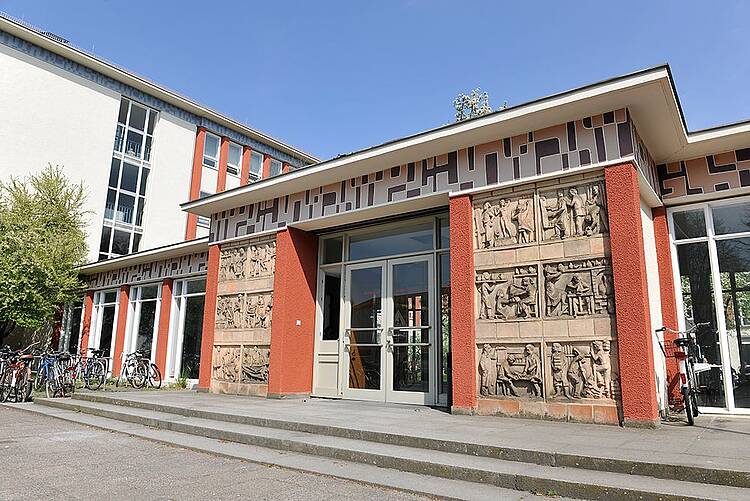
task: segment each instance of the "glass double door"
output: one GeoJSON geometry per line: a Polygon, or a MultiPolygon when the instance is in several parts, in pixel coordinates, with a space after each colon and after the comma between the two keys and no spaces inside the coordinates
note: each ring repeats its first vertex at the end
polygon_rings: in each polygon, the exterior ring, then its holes
{"type": "Polygon", "coordinates": [[[435,319],[433,257],[429,255],[346,265],[345,274],[345,327],[341,345],[343,362],[344,398],[432,405],[436,403],[436,362],[434,320],[435,319]]]}

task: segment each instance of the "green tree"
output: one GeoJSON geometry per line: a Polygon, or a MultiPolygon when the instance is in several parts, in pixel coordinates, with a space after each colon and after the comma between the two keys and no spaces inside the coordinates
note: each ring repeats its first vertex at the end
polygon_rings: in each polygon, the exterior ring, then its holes
{"type": "MultiPolygon", "coordinates": [[[[455,111],[455,121],[458,122],[487,114],[493,112],[493,110],[489,103],[489,97],[487,92],[482,92],[480,88],[475,88],[468,94],[461,93],[454,99],[453,103],[455,111]]],[[[507,108],[507,101],[498,109],[498,111],[507,108]]]]}
{"type": "Polygon", "coordinates": [[[85,262],[87,253],[84,230],[86,214],[84,207],[86,196],[83,185],[73,183],[66,178],[61,168],[49,166],[40,173],[21,179],[12,177],[6,182],[0,181],[0,342],[18,326],[37,331],[48,330],[55,313],[61,305],[80,296],[83,288],[76,268],[85,262]]]}

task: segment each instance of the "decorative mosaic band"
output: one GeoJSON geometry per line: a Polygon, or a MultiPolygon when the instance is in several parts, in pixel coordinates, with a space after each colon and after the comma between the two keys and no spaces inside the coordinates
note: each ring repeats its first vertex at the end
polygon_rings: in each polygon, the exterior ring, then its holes
{"type": "Polygon", "coordinates": [[[179,278],[199,274],[205,274],[207,269],[207,251],[126,267],[111,271],[99,273],[89,276],[87,281],[89,289],[98,289],[121,286],[126,284],[130,285],[152,281],[162,280],[166,278],[179,278]]]}
{"type": "Polygon", "coordinates": [[[661,194],[665,200],[691,195],[707,194],[750,186],[750,148],[745,148],[732,151],[664,164],[658,166],[661,194]]]}
{"type": "Polygon", "coordinates": [[[653,161],[635,133],[626,108],[613,111],[428,158],[389,168],[340,182],[214,214],[212,218],[210,241],[215,242],[280,228],[292,223],[437,193],[493,186],[505,182],[556,172],[564,172],[570,169],[635,155],[639,162],[639,166],[657,185],[653,161]]]}

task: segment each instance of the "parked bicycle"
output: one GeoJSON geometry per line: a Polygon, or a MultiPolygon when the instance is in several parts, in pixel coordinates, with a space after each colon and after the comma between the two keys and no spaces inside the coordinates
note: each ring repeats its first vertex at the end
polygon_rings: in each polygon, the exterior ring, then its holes
{"type": "Polygon", "coordinates": [[[162,377],[159,368],[140,352],[138,351],[123,355],[124,361],[119,375],[116,382],[116,386],[120,387],[120,383],[125,384],[125,381],[133,387],[139,389],[143,388],[147,385],[157,389],[161,387],[162,377]]]}
{"type": "Polygon", "coordinates": [[[0,402],[7,402],[13,394],[14,402],[25,402],[30,400],[32,388],[31,369],[31,365],[34,357],[30,350],[39,343],[33,343],[25,349],[13,352],[6,352],[4,359],[3,370],[0,376],[0,402]]]}
{"type": "Polygon", "coordinates": [[[66,369],[71,366],[70,362],[72,358],[70,354],[66,352],[62,352],[54,353],[46,352],[41,355],[38,369],[34,379],[34,387],[35,391],[41,391],[44,389],[48,398],[53,397],[64,397],[75,391],[75,382],[66,369]]]}
{"type": "Polygon", "coordinates": [[[65,379],[70,378],[75,385],[79,379],[88,390],[97,390],[105,384],[108,371],[108,366],[109,358],[105,357],[105,350],[89,348],[90,355],[86,356],[78,356],[74,363],[70,363],[64,369],[65,379]]]}
{"type": "MultiPolygon", "coordinates": [[[[678,361],[680,374],[679,381],[688,424],[692,426],[696,417],[699,415],[698,402],[697,398],[699,385],[696,377],[696,373],[710,370],[710,365],[703,362],[700,346],[696,340],[696,333],[700,328],[709,327],[710,323],[697,323],[685,331],[677,331],[664,326],[655,332],[669,332],[679,335],[673,342],[676,348],[671,355],[678,361]]],[[[669,356],[663,345],[662,350],[665,356],[669,356]]]]}

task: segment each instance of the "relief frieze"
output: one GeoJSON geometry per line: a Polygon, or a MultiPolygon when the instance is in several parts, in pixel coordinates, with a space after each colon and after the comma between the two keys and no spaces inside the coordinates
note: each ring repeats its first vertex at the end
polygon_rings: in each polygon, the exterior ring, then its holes
{"type": "Polygon", "coordinates": [[[270,329],[273,296],[269,293],[242,293],[224,296],[218,296],[217,301],[216,329],[270,329]]]}
{"type": "Polygon", "coordinates": [[[548,361],[551,377],[551,389],[548,398],[580,399],[614,399],[614,382],[611,351],[611,342],[607,340],[594,340],[587,346],[582,343],[567,343],[555,342],[548,346],[549,353],[548,361]]]}
{"type": "Polygon", "coordinates": [[[557,240],[573,237],[593,236],[608,232],[608,221],[604,188],[604,181],[597,182],[539,192],[538,198],[540,211],[542,241],[557,240]]]}
{"type": "Polygon", "coordinates": [[[542,398],[543,394],[543,380],[542,365],[538,345],[530,344],[500,345],[484,344],[479,360],[480,392],[482,396],[542,398]]]}
{"type": "Polygon", "coordinates": [[[521,198],[504,198],[485,200],[479,207],[475,207],[474,213],[476,232],[476,248],[481,249],[496,248],[516,244],[524,244],[536,241],[534,205],[533,193],[521,198]]]}
{"type": "Polygon", "coordinates": [[[479,320],[502,320],[538,318],[538,307],[537,265],[530,266],[520,267],[497,270],[477,271],[475,279],[480,301],[479,320]]]}
{"type": "Polygon", "coordinates": [[[544,287],[544,315],[549,318],[570,317],[574,318],[607,315],[613,315],[615,310],[612,274],[609,259],[605,258],[592,258],[578,261],[568,261],[545,264],[543,273],[544,287]]]}

